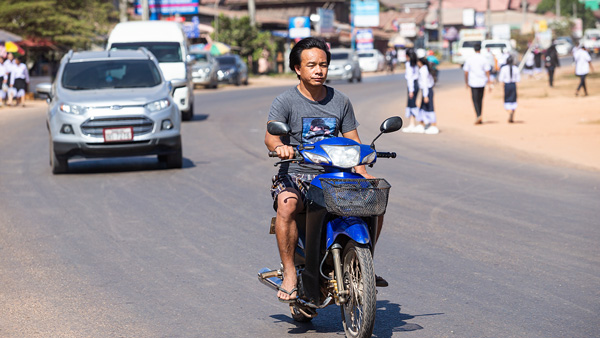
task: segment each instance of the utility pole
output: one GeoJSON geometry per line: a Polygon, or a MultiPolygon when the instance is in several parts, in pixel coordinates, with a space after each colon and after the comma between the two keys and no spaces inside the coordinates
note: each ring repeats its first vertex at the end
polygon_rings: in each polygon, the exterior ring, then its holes
{"type": "Polygon", "coordinates": [[[144,21],[150,20],[149,19],[149,13],[150,15],[149,6],[149,1],[147,0],[141,0],[142,19],[144,21]]]}
{"type": "Polygon", "coordinates": [[[487,37],[490,38],[491,38],[492,29],[491,20],[491,8],[490,1],[492,0],[487,0],[487,20],[486,25],[488,28],[487,37]]]}
{"type": "Polygon", "coordinates": [[[556,10],[556,16],[557,18],[560,17],[560,0],[555,0],[556,8],[555,6],[556,10]]]}
{"type": "Polygon", "coordinates": [[[438,34],[440,46],[439,45],[439,50],[442,57],[443,59],[443,30],[442,11],[442,0],[438,0],[438,34]]]}
{"type": "Polygon", "coordinates": [[[218,40],[219,24],[219,19],[218,6],[219,0],[215,0],[214,5],[214,20],[215,26],[214,37],[215,37],[214,41],[220,41],[218,40]]]}
{"type": "Polygon", "coordinates": [[[120,22],[125,22],[128,20],[127,15],[127,0],[119,0],[119,8],[120,18],[120,22]]]}
{"type": "Polygon", "coordinates": [[[248,12],[251,26],[256,26],[256,15],[255,0],[248,0],[248,12]]]}

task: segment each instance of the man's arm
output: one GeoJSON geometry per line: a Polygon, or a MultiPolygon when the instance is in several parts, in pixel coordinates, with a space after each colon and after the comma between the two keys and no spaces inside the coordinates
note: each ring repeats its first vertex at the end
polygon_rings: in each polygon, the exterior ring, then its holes
{"type": "Polygon", "coordinates": [[[464,72],[465,80],[465,84],[467,88],[469,87],[468,82],[468,76],[469,72],[467,71],[464,72]]]}
{"type": "MultiPolygon", "coordinates": [[[[362,144],[358,135],[358,133],[356,129],[353,130],[342,134],[343,137],[353,140],[361,144],[362,144]]],[[[360,174],[361,175],[366,178],[371,179],[375,178],[367,173],[366,169],[364,165],[362,165],[354,167],[356,173],[360,174]]]]}

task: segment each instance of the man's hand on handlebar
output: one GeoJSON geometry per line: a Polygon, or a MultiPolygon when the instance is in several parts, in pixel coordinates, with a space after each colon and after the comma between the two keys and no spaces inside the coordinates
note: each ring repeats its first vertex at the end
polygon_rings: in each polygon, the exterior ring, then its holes
{"type": "Polygon", "coordinates": [[[287,145],[282,145],[284,144],[276,146],[274,151],[276,151],[279,158],[283,160],[287,159],[291,159],[295,158],[295,151],[294,147],[287,145]]]}

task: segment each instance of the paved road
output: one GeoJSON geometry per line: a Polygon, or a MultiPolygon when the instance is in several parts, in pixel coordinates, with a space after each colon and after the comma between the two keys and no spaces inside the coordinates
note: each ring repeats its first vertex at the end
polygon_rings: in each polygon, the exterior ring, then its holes
{"type": "MultiPolygon", "coordinates": [[[[311,324],[295,324],[274,293],[255,280],[258,269],[278,266],[274,237],[268,234],[268,223],[272,213],[267,186],[274,169],[262,142],[270,101],[285,88],[266,87],[197,92],[196,119],[184,124],[184,169],[166,171],[152,158],[143,158],[73,161],[70,174],[53,176],[48,165],[47,139],[42,108],[27,108],[14,118],[0,118],[0,337],[287,337],[337,337],[343,333],[337,306],[325,308],[311,324]]],[[[482,145],[478,141],[443,132],[437,136],[396,133],[381,137],[377,149],[401,154],[396,160],[382,160],[369,172],[386,178],[393,184],[384,232],[375,256],[376,271],[390,280],[390,288],[379,289],[375,337],[599,337],[600,233],[600,174],[535,161],[532,157],[482,145]]],[[[364,143],[375,137],[381,120],[390,115],[403,115],[405,98],[402,75],[367,77],[361,84],[331,83],[351,97],[361,124],[359,131],[364,143]]],[[[438,90],[463,82],[458,69],[442,72],[438,90]]]]}

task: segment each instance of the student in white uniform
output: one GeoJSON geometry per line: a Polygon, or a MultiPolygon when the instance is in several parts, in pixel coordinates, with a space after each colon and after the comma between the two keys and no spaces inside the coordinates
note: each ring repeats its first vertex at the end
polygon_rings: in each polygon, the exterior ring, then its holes
{"type": "Polygon", "coordinates": [[[6,102],[7,106],[12,104],[12,97],[10,88],[8,88],[8,86],[10,82],[10,78],[12,73],[12,69],[14,65],[14,56],[12,53],[8,53],[6,59],[3,64],[5,69],[6,75],[6,76],[4,80],[7,86],[6,102]]]}
{"type": "Polygon", "coordinates": [[[7,80],[6,70],[4,66],[4,62],[5,60],[4,58],[0,56],[0,87],[1,85],[0,94],[0,106],[2,106],[3,105],[6,98],[6,94],[8,89],[7,80]]]}
{"type": "Polygon", "coordinates": [[[419,88],[418,79],[419,75],[417,63],[417,56],[414,50],[412,48],[407,51],[406,55],[408,59],[405,64],[405,77],[407,84],[407,92],[408,90],[406,113],[405,115],[409,122],[407,126],[403,128],[403,132],[411,133],[420,121],[419,114],[419,109],[416,104],[419,88]]]}
{"type": "Polygon", "coordinates": [[[16,105],[22,104],[24,106],[25,95],[28,83],[29,83],[29,73],[26,65],[22,62],[20,58],[16,58],[14,66],[12,68],[10,79],[10,83],[9,87],[11,88],[12,92],[11,94],[16,98],[16,105]]]}
{"type": "Polygon", "coordinates": [[[529,51],[525,56],[525,63],[523,71],[523,75],[524,74],[528,75],[529,78],[533,77],[534,57],[533,52],[529,51]]]}
{"type": "Polygon", "coordinates": [[[590,70],[593,72],[594,70],[591,62],[592,60],[590,55],[587,51],[587,49],[585,46],[581,46],[574,54],[575,68],[575,75],[580,77],[580,82],[575,93],[575,97],[579,95],[579,91],[582,87],[584,91],[584,96],[588,96],[588,94],[585,79],[590,70]]]}
{"type": "Polygon", "coordinates": [[[485,87],[490,79],[490,73],[491,67],[487,59],[480,53],[481,49],[481,45],[479,44],[474,45],[475,54],[469,57],[465,62],[463,69],[465,73],[465,78],[466,86],[471,88],[472,98],[476,114],[475,124],[482,124],[482,106],[485,87]]]}
{"type": "Polygon", "coordinates": [[[422,99],[420,107],[420,111],[421,123],[415,127],[413,132],[417,133],[434,134],[438,134],[439,130],[437,126],[437,121],[435,112],[433,99],[434,97],[433,87],[435,83],[430,71],[431,67],[429,63],[425,57],[423,57],[418,59],[417,64],[419,68],[418,79],[419,87],[422,92],[422,99]]]}
{"type": "Polygon", "coordinates": [[[506,61],[506,62],[500,69],[498,79],[500,82],[504,83],[504,107],[509,114],[508,122],[513,124],[514,120],[514,116],[517,106],[517,87],[516,83],[520,81],[520,75],[518,67],[515,65],[513,65],[513,58],[509,56],[506,61]]]}

